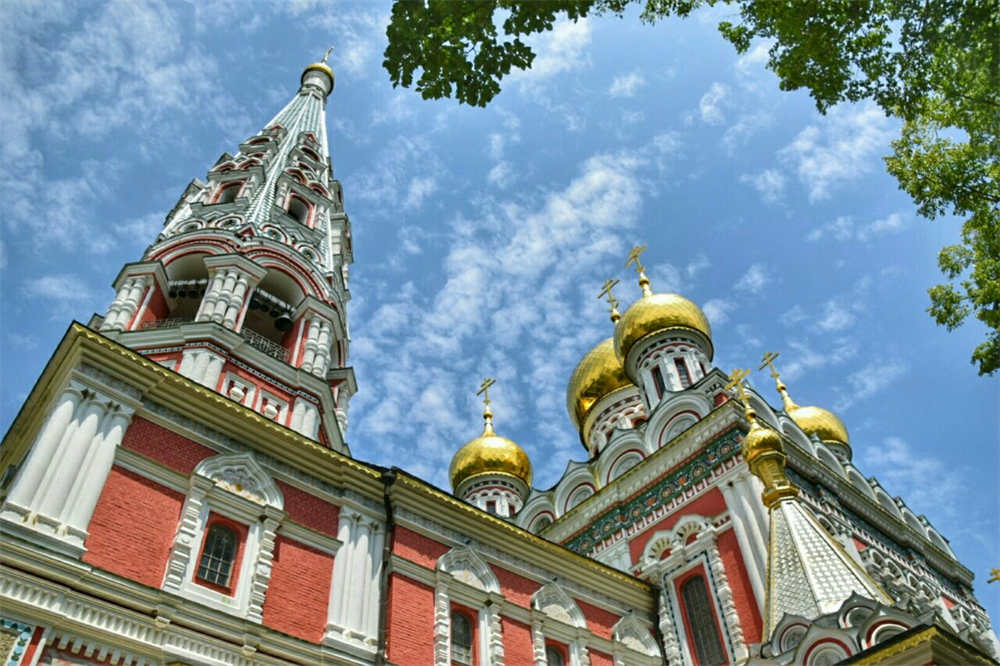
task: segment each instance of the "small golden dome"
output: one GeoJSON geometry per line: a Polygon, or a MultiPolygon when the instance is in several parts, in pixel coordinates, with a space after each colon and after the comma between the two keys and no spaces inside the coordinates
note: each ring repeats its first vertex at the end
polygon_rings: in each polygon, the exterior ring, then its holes
{"type": "Polygon", "coordinates": [[[709,360],[713,357],[710,325],[703,311],[693,302],[677,294],[664,293],[654,294],[648,293],[628,307],[615,329],[614,346],[618,356],[624,364],[633,345],[644,337],[667,329],[680,328],[696,331],[706,337],[709,347],[707,351],[709,360]]]}
{"type": "Polygon", "coordinates": [[[786,404],[786,411],[795,423],[809,436],[815,435],[822,441],[836,443],[849,446],[849,439],[846,427],[839,417],[827,409],[815,406],[799,406],[792,403],[791,409],[786,404]]]}
{"type": "Polygon", "coordinates": [[[492,426],[492,414],[487,411],[485,427],[482,434],[464,445],[455,455],[452,460],[449,473],[454,493],[461,484],[473,477],[486,474],[510,476],[521,481],[530,488],[532,477],[532,469],[530,459],[520,446],[506,438],[496,435],[492,426]]]}
{"type": "Polygon", "coordinates": [[[567,390],[567,408],[571,419],[578,430],[582,427],[591,408],[603,398],[623,388],[634,386],[625,374],[621,363],[615,353],[613,338],[608,338],[597,345],[586,354],[576,367],[570,379],[567,390]]]}

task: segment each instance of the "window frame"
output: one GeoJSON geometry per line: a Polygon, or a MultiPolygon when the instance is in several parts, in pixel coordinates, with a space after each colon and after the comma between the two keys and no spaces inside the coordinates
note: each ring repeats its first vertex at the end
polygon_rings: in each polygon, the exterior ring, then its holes
{"type": "Polygon", "coordinates": [[[210,512],[203,534],[199,551],[197,556],[194,560],[194,572],[193,579],[195,583],[226,594],[230,596],[234,595],[240,579],[240,566],[242,562],[244,548],[247,540],[248,527],[236,521],[227,518],[215,512],[210,512]],[[227,584],[223,585],[203,578],[199,574],[212,531],[215,527],[220,527],[229,531],[235,539],[234,550],[230,564],[227,584]]]}
{"type": "Polygon", "coordinates": [[[675,601],[680,614],[681,621],[683,628],[683,643],[689,659],[694,666],[710,666],[702,663],[698,654],[693,629],[694,623],[683,595],[683,588],[695,578],[702,578],[706,597],[708,604],[708,611],[713,621],[713,626],[718,645],[721,649],[723,664],[731,663],[730,650],[724,633],[720,613],[705,567],[699,563],[677,576],[672,580],[675,601]]]}
{"type": "Polygon", "coordinates": [[[453,666],[475,666],[479,663],[477,645],[477,639],[479,618],[477,613],[463,604],[452,602],[450,606],[449,619],[449,660],[453,666]],[[469,658],[468,662],[456,660],[454,652],[455,643],[454,620],[456,616],[462,617],[469,628],[469,658]]]}

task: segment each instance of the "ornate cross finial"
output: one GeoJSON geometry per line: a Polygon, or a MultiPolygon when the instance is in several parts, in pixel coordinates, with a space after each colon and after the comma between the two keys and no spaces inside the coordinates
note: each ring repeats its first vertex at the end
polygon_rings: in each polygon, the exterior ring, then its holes
{"type": "Polygon", "coordinates": [[[613,288],[620,282],[616,279],[607,279],[604,284],[597,298],[600,299],[606,296],[608,303],[610,306],[610,315],[612,322],[616,323],[621,318],[617,308],[620,302],[612,293],[613,288]]]}
{"type": "Polygon", "coordinates": [[[333,46],[330,46],[326,51],[321,61],[323,63],[327,63],[329,57],[334,48],[333,46]]]}
{"type": "Polygon", "coordinates": [[[996,582],[1000,582],[1000,568],[996,568],[991,570],[991,576],[987,582],[990,583],[996,582]]]}
{"type": "Polygon", "coordinates": [[[780,376],[773,363],[779,356],[780,354],[776,352],[766,352],[763,356],[759,370],[766,368],[770,368],[770,376],[776,380],[780,379],[780,376]]]}
{"type": "Polygon", "coordinates": [[[477,395],[483,395],[484,405],[488,412],[491,402],[489,396],[489,389],[496,383],[495,379],[486,377],[482,382],[480,387],[477,391],[477,395]]]}
{"type": "Polygon", "coordinates": [[[489,396],[489,389],[496,383],[495,379],[487,377],[483,379],[482,383],[476,393],[478,395],[483,395],[484,405],[484,410],[483,414],[484,420],[484,434],[488,434],[492,432],[492,420],[493,414],[490,408],[491,402],[489,396]]]}
{"type": "Polygon", "coordinates": [[[729,377],[730,381],[725,386],[726,391],[736,389],[738,400],[749,410],[749,403],[745,388],[742,381],[749,375],[749,369],[734,369],[729,377]]]}
{"type": "Polygon", "coordinates": [[[647,249],[647,245],[637,246],[633,247],[629,253],[625,263],[626,269],[630,264],[634,264],[637,273],[639,277],[639,284],[642,289],[644,297],[651,295],[650,282],[645,273],[645,269],[640,260],[640,255],[647,249]]]}

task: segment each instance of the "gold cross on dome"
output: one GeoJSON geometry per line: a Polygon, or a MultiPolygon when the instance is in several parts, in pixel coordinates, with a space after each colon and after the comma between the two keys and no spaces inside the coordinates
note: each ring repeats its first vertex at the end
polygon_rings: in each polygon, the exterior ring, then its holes
{"type": "Polygon", "coordinates": [[[1000,582],[1000,568],[996,568],[991,570],[991,578],[986,582],[991,583],[996,582],[1000,582]]]}
{"type": "Polygon", "coordinates": [[[763,356],[759,370],[762,370],[766,368],[770,368],[770,376],[777,380],[781,377],[780,376],[773,363],[779,356],[780,354],[776,352],[766,352],[763,356]]]}
{"type": "Polygon", "coordinates": [[[486,377],[483,381],[476,395],[483,395],[484,405],[488,408],[490,404],[489,389],[496,383],[495,379],[486,377]]]}
{"type": "Polygon", "coordinates": [[[743,381],[749,374],[749,369],[734,369],[729,377],[730,381],[726,384],[725,389],[730,390],[735,389],[737,393],[738,399],[745,405],[749,404],[743,381]]]}
{"type": "Polygon", "coordinates": [[[333,46],[330,46],[325,53],[323,57],[321,62],[325,63],[327,62],[330,55],[334,48],[333,46]]]}
{"type": "Polygon", "coordinates": [[[610,306],[612,315],[617,314],[617,307],[621,302],[613,295],[612,290],[620,281],[616,279],[609,279],[605,281],[597,298],[600,299],[606,296],[608,303],[610,306]]]}
{"type": "Polygon", "coordinates": [[[644,273],[644,267],[640,261],[640,255],[647,249],[648,245],[643,245],[641,246],[634,246],[628,255],[625,264],[626,269],[629,265],[634,263],[637,273],[641,275],[644,273]]]}

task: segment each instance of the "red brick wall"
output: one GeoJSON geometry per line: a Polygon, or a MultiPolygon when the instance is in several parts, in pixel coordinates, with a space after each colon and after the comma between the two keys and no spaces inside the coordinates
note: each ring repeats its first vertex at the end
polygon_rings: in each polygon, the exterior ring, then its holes
{"type": "Polygon", "coordinates": [[[540,588],[540,584],[524,577],[495,566],[489,565],[496,576],[500,585],[502,594],[507,601],[526,608],[530,608],[531,596],[540,588]]]}
{"type": "Polygon", "coordinates": [[[657,531],[671,529],[683,515],[696,514],[706,516],[714,516],[723,512],[726,508],[725,500],[718,488],[712,488],[694,500],[684,505],[677,511],[647,529],[630,542],[629,547],[632,563],[635,564],[639,559],[645,546],[657,531]]]}
{"type": "Polygon", "coordinates": [[[612,639],[612,627],[620,620],[619,616],[598,607],[582,601],[578,600],[576,602],[583,613],[586,620],[587,628],[595,635],[608,639],[612,639]]]}
{"type": "Polygon", "coordinates": [[[331,536],[336,537],[338,526],[339,507],[281,481],[276,481],[284,498],[284,507],[290,519],[312,529],[331,536]]]}
{"type": "Polygon", "coordinates": [[[333,563],[333,557],[299,542],[280,536],[276,540],[274,555],[274,565],[263,608],[263,622],[266,626],[315,643],[321,642],[326,624],[333,563]]]}
{"type": "Polygon", "coordinates": [[[89,536],[85,543],[87,551],[83,556],[84,562],[152,587],[161,585],[170,548],[177,528],[183,499],[182,495],[123,468],[114,465],[103,489],[89,526],[89,536]]]}
{"type": "Polygon", "coordinates": [[[395,529],[393,553],[427,568],[434,568],[438,559],[451,549],[446,546],[398,525],[395,529]]]}
{"type": "Polygon", "coordinates": [[[121,445],[125,448],[139,453],[183,474],[190,474],[201,460],[216,455],[216,452],[167,429],[140,417],[135,417],[125,434],[121,445]]]}
{"type": "Polygon", "coordinates": [[[505,662],[514,665],[533,665],[533,650],[530,625],[502,616],[502,626],[505,662]]]}
{"type": "Polygon", "coordinates": [[[762,619],[756,602],[743,558],[733,529],[729,529],[720,535],[718,539],[718,546],[743,632],[745,640],[749,643],[761,642],[762,626],[762,619]]]}
{"type": "Polygon", "coordinates": [[[603,653],[592,650],[589,651],[591,666],[613,666],[613,657],[603,653]]]}
{"type": "Polygon", "coordinates": [[[427,666],[434,663],[433,639],[434,607],[434,590],[428,586],[393,573],[390,577],[388,619],[387,628],[388,660],[399,666],[427,666]]]}

